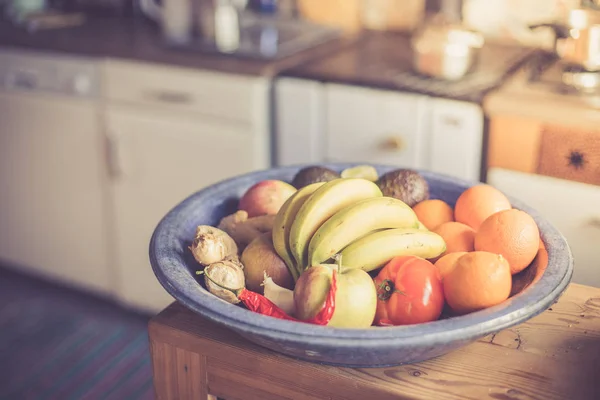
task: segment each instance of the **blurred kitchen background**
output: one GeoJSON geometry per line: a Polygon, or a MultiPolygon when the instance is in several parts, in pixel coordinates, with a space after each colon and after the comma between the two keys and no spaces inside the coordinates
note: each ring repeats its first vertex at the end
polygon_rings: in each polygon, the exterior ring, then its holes
{"type": "Polygon", "coordinates": [[[271,166],[338,161],[381,163],[434,171],[469,180],[484,180],[542,212],[568,239],[575,257],[574,282],[600,287],[600,55],[600,1],[545,0],[0,0],[0,289],[0,398],[85,398],[152,398],[146,320],[173,301],[153,276],[147,254],[150,235],[161,217],[182,198],[224,178],[271,166]],[[80,366],[58,380],[45,370],[68,371],[75,362],[80,366]]]}

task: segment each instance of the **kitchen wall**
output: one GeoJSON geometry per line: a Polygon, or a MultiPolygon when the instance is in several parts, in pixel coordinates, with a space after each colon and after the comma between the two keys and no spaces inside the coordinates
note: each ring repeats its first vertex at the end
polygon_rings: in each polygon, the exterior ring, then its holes
{"type": "MultiPolygon", "coordinates": [[[[554,36],[551,30],[543,28],[534,31],[529,29],[530,24],[555,20],[566,14],[567,10],[581,5],[582,0],[463,0],[463,20],[466,25],[483,33],[489,41],[514,42],[529,46],[549,48],[553,46],[554,36]]],[[[298,0],[300,10],[308,18],[319,22],[333,24],[352,30],[362,27],[373,29],[410,30],[422,22],[426,15],[437,12],[440,8],[443,0],[298,0]]]]}
{"type": "Polygon", "coordinates": [[[463,7],[463,16],[465,24],[484,33],[490,40],[513,41],[526,45],[549,48],[553,45],[554,36],[550,29],[540,29],[533,31],[528,28],[528,24],[550,21],[561,17],[570,9],[580,5],[582,0],[464,0],[463,7]]]}

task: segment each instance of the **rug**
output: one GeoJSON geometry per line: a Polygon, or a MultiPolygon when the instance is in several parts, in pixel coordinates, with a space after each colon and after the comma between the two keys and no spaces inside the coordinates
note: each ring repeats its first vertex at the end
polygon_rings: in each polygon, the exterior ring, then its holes
{"type": "Polygon", "coordinates": [[[148,316],[135,314],[93,297],[21,275],[9,270],[0,268],[0,400],[78,400],[82,399],[103,400],[153,399],[152,374],[147,331],[148,316]]]}

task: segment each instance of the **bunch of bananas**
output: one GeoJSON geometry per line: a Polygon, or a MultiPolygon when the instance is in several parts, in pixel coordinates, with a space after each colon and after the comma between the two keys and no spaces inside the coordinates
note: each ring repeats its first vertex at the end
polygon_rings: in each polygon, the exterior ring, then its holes
{"type": "Polygon", "coordinates": [[[380,268],[396,256],[413,255],[425,258],[435,258],[445,251],[446,246],[442,237],[425,229],[419,221],[412,208],[400,200],[384,196],[375,182],[360,178],[340,178],[324,183],[314,183],[300,189],[286,201],[279,211],[275,218],[272,235],[274,247],[279,256],[284,260],[295,280],[309,267],[328,262],[338,254],[342,256],[342,263],[345,268],[359,268],[368,272],[380,268]]]}

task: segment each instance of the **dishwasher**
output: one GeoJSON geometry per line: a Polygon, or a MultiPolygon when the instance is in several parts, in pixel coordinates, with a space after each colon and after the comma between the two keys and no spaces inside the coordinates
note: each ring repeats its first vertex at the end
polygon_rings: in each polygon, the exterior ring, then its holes
{"type": "Polygon", "coordinates": [[[0,188],[0,264],[53,280],[110,296],[113,283],[108,242],[107,193],[100,113],[100,70],[95,60],[28,51],[0,49],[0,188]]]}

